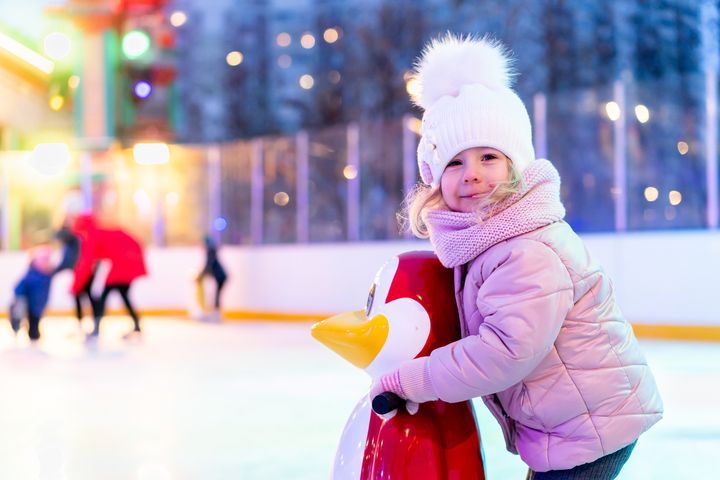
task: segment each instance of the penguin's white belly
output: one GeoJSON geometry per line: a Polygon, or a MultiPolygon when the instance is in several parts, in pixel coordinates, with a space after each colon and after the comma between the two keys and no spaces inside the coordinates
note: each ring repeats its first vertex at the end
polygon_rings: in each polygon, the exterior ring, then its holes
{"type": "Polygon", "coordinates": [[[339,445],[336,454],[331,479],[336,480],[348,480],[359,479],[361,473],[365,447],[368,433],[370,419],[371,409],[370,403],[367,396],[363,396],[357,404],[346,424],[342,433],[339,445]]]}

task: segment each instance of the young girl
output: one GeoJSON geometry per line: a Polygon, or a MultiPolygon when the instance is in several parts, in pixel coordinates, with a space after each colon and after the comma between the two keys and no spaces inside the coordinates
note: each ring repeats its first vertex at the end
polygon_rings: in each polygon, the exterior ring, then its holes
{"type": "Polygon", "coordinates": [[[370,394],[389,390],[412,402],[420,403],[440,399],[452,403],[480,396],[502,427],[509,452],[518,453],[530,468],[528,479],[611,479],[617,476],[639,437],[662,417],[662,402],[653,377],[630,326],[617,306],[612,283],[564,219],[565,212],[559,196],[560,178],[552,163],[534,157],[529,117],[521,100],[510,87],[508,58],[498,42],[450,36],[431,42],[417,65],[416,77],[422,89],[415,101],[424,111],[418,157],[422,182],[408,199],[408,219],[415,235],[430,239],[442,264],[455,269],[455,287],[464,338],[404,364],[380,379],[370,394]]]}

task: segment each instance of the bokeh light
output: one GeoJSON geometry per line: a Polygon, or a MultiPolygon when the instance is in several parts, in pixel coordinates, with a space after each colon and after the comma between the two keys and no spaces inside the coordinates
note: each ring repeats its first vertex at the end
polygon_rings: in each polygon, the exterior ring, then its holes
{"type": "Polygon", "coordinates": [[[285,192],[281,191],[281,192],[276,193],[273,198],[274,203],[279,206],[283,207],[289,204],[290,199],[289,195],[285,192]]]}
{"type": "Polygon", "coordinates": [[[347,180],[351,180],[356,178],[358,173],[357,168],[353,165],[348,165],[344,167],[343,171],[343,175],[347,180]]]}
{"type": "Polygon", "coordinates": [[[648,122],[650,117],[650,113],[648,108],[645,105],[639,104],[635,106],[635,114],[638,121],[643,124],[648,122]]]}
{"type": "Polygon", "coordinates": [[[153,203],[151,198],[147,191],[141,188],[137,190],[133,193],[133,201],[139,211],[142,215],[151,215],[153,208],[153,203]]]}
{"type": "Polygon", "coordinates": [[[682,193],[676,190],[673,190],[669,192],[668,196],[670,204],[674,206],[679,205],[682,201],[682,193]]]}
{"type": "Polygon", "coordinates": [[[328,73],[328,77],[329,81],[333,84],[335,84],[339,83],[341,79],[341,75],[339,71],[335,70],[333,70],[328,73]]]}
{"type": "Polygon", "coordinates": [[[227,228],[228,224],[227,220],[224,217],[220,216],[214,219],[213,224],[213,228],[217,231],[221,232],[225,230],[227,228]]]}
{"type": "Polygon", "coordinates": [[[596,179],[594,175],[590,173],[585,173],[582,177],[582,181],[583,185],[586,189],[590,189],[595,187],[596,183],[596,179]]]}
{"type": "Polygon", "coordinates": [[[621,112],[619,105],[616,102],[612,101],[605,104],[605,111],[608,117],[612,121],[616,121],[620,118],[621,112]]]}
{"type": "Polygon", "coordinates": [[[672,206],[670,206],[665,209],[664,215],[666,220],[671,221],[676,219],[677,215],[677,210],[672,206]]]}
{"type": "Polygon", "coordinates": [[[133,148],[133,156],[135,161],[139,164],[143,165],[164,164],[169,162],[170,154],[168,145],[164,143],[136,143],[133,148]]]}
{"type": "Polygon", "coordinates": [[[43,143],[36,146],[32,151],[30,160],[33,167],[40,173],[46,176],[54,176],[62,173],[71,161],[70,153],[68,145],[63,143],[43,143]]]}
{"type": "Polygon", "coordinates": [[[285,32],[279,33],[276,38],[276,42],[278,46],[282,47],[286,47],[290,45],[291,43],[291,37],[288,33],[285,32]]]}
{"type": "Polygon", "coordinates": [[[653,202],[657,200],[659,196],[659,192],[657,188],[651,186],[647,187],[646,187],[644,191],[644,195],[645,199],[649,202],[653,202]]]}
{"type": "Polygon", "coordinates": [[[53,95],[49,100],[49,105],[52,110],[57,111],[58,111],[63,107],[64,103],[64,97],[60,95],[53,95]]]}
{"type": "Polygon", "coordinates": [[[683,141],[679,141],[677,144],[677,149],[680,154],[683,155],[687,154],[689,151],[689,147],[688,143],[683,141]]]}
{"type": "Polygon", "coordinates": [[[232,51],[227,54],[226,58],[226,62],[231,66],[237,66],[241,64],[244,58],[243,54],[241,52],[237,51],[232,51]]]}
{"type": "Polygon", "coordinates": [[[308,33],[304,33],[301,38],[300,42],[303,48],[308,49],[310,49],[314,47],[316,42],[315,38],[312,34],[308,33]]]}
{"type": "Polygon", "coordinates": [[[144,31],[138,30],[132,30],[125,34],[122,40],[122,51],[128,59],[136,59],[144,55],[150,49],[150,38],[144,31]]]}
{"type": "Polygon", "coordinates": [[[137,97],[143,99],[147,98],[151,95],[152,91],[152,86],[148,81],[142,80],[135,83],[134,88],[134,92],[137,97]]]}
{"type": "Polygon", "coordinates": [[[419,119],[415,117],[411,117],[407,119],[406,124],[406,128],[418,135],[420,135],[420,130],[422,125],[422,121],[419,119]]]}
{"type": "Polygon", "coordinates": [[[338,31],[334,28],[329,28],[325,30],[323,34],[323,38],[326,42],[331,44],[335,42],[339,39],[339,35],[338,31]]]}
{"type": "Polygon", "coordinates": [[[406,83],[406,89],[407,93],[413,97],[419,96],[421,88],[420,84],[418,80],[414,78],[410,78],[406,83]]]}
{"type": "Polygon", "coordinates": [[[183,25],[187,22],[187,16],[185,12],[181,11],[174,11],[170,17],[170,22],[173,27],[179,27],[183,25]]]}
{"type": "Polygon", "coordinates": [[[279,56],[277,61],[279,66],[282,68],[289,68],[292,63],[292,58],[288,55],[284,54],[279,56]]]}
{"type": "Polygon", "coordinates": [[[46,36],[43,41],[43,52],[51,58],[55,60],[63,60],[71,53],[71,43],[70,39],[66,34],[59,32],[53,32],[46,36]]]}
{"type": "Polygon", "coordinates": [[[302,88],[307,90],[312,88],[314,84],[314,79],[311,75],[307,74],[300,76],[299,83],[302,88]]]}
{"type": "Polygon", "coordinates": [[[80,83],[80,77],[76,75],[73,75],[68,78],[68,87],[71,89],[77,89],[80,83]]]}

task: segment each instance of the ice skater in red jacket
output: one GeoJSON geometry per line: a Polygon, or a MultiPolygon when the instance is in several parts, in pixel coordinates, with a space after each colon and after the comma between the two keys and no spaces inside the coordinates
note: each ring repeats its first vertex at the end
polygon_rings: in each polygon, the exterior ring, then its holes
{"type": "Polygon", "coordinates": [[[134,323],[134,330],[125,335],[125,339],[141,333],[139,318],[130,300],[129,291],[133,281],[147,273],[144,260],[142,248],[138,241],[121,229],[107,229],[99,228],[91,214],[82,214],[77,217],[73,226],[73,232],[81,239],[79,259],[74,269],[75,278],[72,289],[73,294],[83,291],[91,280],[94,269],[97,263],[103,260],[109,261],[110,267],[103,290],[99,298],[94,299],[94,328],[88,339],[96,339],[99,334],[100,323],[104,315],[107,298],[110,292],[115,290],[119,292],[134,323]]]}

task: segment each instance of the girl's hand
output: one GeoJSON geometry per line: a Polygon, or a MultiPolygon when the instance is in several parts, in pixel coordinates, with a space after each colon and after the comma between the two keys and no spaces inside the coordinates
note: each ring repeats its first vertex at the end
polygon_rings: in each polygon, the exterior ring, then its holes
{"type": "MultiPolygon", "coordinates": [[[[419,404],[408,400],[399,381],[399,372],[395,371],[385,375],[374,381],[370,389],[369,396],[370,403],[377,396],[385,392],[390,392],[397,395],[406,401],[404,405],[405,410],[411,415],[414,415],[419,410],[419,404]]],[[[393,410],[386,414],[380,415],[383,419],[388,420],[394,417],[398,410],[393,410]]]]}

